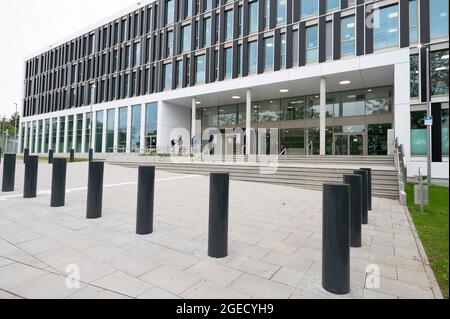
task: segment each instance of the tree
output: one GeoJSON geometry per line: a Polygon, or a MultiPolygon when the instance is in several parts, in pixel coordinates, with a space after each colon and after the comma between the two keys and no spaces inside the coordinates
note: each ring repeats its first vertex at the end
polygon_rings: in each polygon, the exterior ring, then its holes
{"type": "Polygon", "coordinates": [[[19,113],[14,113],[11,117],[7,119],[4,115],[0,120],[0,135],[2,139],[3,138],[6,131],[11,139],[14,136],[15,132],[16,118],[17,120],[17,137],[18,135],[19,130],[18,126],[20,121],[20,117],[19,113]]]}

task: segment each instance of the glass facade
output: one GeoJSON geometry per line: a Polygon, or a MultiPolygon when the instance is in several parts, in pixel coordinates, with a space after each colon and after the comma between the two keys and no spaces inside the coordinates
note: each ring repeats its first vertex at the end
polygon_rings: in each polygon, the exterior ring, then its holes
{"type": "Polygon", "coordinates": [[[449,95],[449,49],[445,50],[435,51],[430,53],[431,80],[431,94],[435,96],[444,95],[449,95]]]}
{"type": "Polygon", "coordinates": [[[163,76],[164,90],[171,90],[172,88],[172,65],[170,62],[169,64],[165,64],[163,67],[163,76]]]}
{"type": "Polygon", "coordinates": [[[118,125],[119,123],[118,132],[118,152],[124,152],[126,151],[127,141],[127,131],[128,111],[128,107],[121,107],[123,108],[119,108],[119,120],[118,125]]]}
{"type": "Polygon", "coordinates": [[[229,40],[233,38],[233,19],[234,17],[233,10],[229,10],[225,12],[225,40],[229,40]]]}
{"type": "Polygon", "coordinates": [[[265,47],[264,56],[264,66],[265,70],[268,70],[273,69],[274,61],[274,39],[273,37],[269,37],[264,39],[264,49],[265,47]]]}
{"type": "Polygon", "coordinates": [[[304,17],[315,15],[319,14],[318,13],[318,0],[302,0],[301,3],[301,15],[302,19],[304,17]]]}
{"type": "MultiPolygon", "coordinates": [[[[52,118],[51,121],[52,130],[51,139],[51,148],[56,154],[58,151],[58,149],[56,149],[57,145],[57,118],[52,118]]],[[[30,149],[33,149],[33,145],[31,145],[30,149]]],[[[31,152],[33,152],[32,150],[31,152]]]]}
{"type": "Polygon", "coordinates": [[[415,54],[410,56],[410,93],[411,97],[415,97],[413,98],[419,97],[420,82],[419,69],[419,54],[415,54]]]}
{"type": "Polygon", "coordinates": [[[115,132],[114,134],[115,128],[115,109],[109,109],[111,110],[107,110],[106,135],[106,152],[113,152],[114,148],[114,140],[115,132]]]}
{"type": "Polygon", "coordinates": [[[419,38],[418,19],[418,1],[416,0],[410,0],[409,3],[409,18],[410,38],[410,43],[417,43],[419,38]]]}
{"type": "Polygon", "coordinates": [[[68,117],[68,124],[67,129],[68,127],[67,138],[68,138],[67,143],[67,147],[66,152],[70,153],[70,152],[73,148],[74,127],[74,116],[70,115],[68,117]]]}
{"type": "Polygon", "coordinates": [[[311,26],[306,29],[306,60],[308,63],[312,62],[316,62],[318,58],[318,27],[316,26],[311,26]]]}
{"type": "Polygon", "coordinates": [[[374,29],[373,33],[374,43],[374,49],[380,49],[389,47],[398,46],[399,39],[398,12],[398,5],[393,5],[386,7],[380,8],[374,16],[374,29]]]}
{"type": "Polygon", "coordinates": [[[448,18],[449,10],[449,6],[448,1],[438,0],[429,0],[430,20],[430,37],[433,39],[448,36],[449,24],[449,16],[448,18]]]}
{"type": "Polygon", "coordinates": [[[249,70],[249,74],[253,74],[257,72],[258,54],[257,50],[258,50],[256,41],[253,41],[248,43],[249,58],[248,60],[249,70]]]}
{"type": "Polygon", "coordinates": [[[92,132],[93,134],[92,128],[93,130],[92,123],[92,113],[86,113],[85,138],[85,143],[84,152],[86,153],[90,152],[89,151],[92,147],[92,132]]]}
{"type": "Polygon", "coordinates": [[[249,3],[249,31],[250,33],[254,33],[258,31],[258,23],[259,19],[258,14],[258,1],[254,1],[249,3]]]}
{"type": "Polygon", "coordinates": [[[95,142],[95,152],[100,153],[102,152],[103,148],[103,138],[104,118],[104,111],[98,111],[96,114],[96,123],[95,142]]]}
{"type": "Polygon", "coordinates": [[[206,63],[206,56],[204,55],[199,56],[195,57],[195,61],[196,75],[195,82],[198,83],[205,83],[206,63]]]}
{"type": "Polygon", "coordinates": [[[66,126],[65,117],[61,117],[59,118],[60,122],[60,127],[59,144],[59,148],[58,152],[60,153],[64,153],[65,152],[64,147],[65,136],[66,126]]]}
{"type": "Polygon", "coordinates": [[[286,24],[287,14],[287,0],[277,0],[277,8],[276,13],[277,11],[277,18],[276,16],[277,22],[277,26],[286,24]]]}
{"type": "Polygon", "coordinates": [[[132,109],[131,116],[131,131],[130,142],[131,152],[138,152],[140,151],[141,141],[140,142],[141,136],[141,105],[134,105],[136,106],[132,106],[131,111],[132,109]]]}
{"type": "Polygon", "coordinates": [[[224,71],[225,69],[224,76],[226,78],[230,78],[232,77],[233,61],[233,54],[231,46],[230,48],[226,48],[224,51],[224,71]]]}
{"type": "Polygon", "coordinates": [[[346,17],[341,20],[341,55],[343,56],[354,55],[355,53],[355,46],[356,48],[355,41],[355,16],[348,16],[350,17],[346,17]]]}

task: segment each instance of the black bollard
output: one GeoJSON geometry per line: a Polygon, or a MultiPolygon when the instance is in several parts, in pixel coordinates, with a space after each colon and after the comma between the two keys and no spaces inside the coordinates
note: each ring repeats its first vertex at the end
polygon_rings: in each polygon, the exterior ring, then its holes
{"type": "Polygon", "coordinates": [[[70,154],[70,161],[72,164],[75,160],[75,150],[73,149],[71,149],[70,154]]]}
{"type": "Polygon", "coordinates": [[[155,175],[155,167],[148,167],[143,166],[139,167],[138,186],[137,211],[137,222],[136,233],[140,235],[147,235],[153,233],[154,204],[155,175]]]}
{"type": "Polygon", "coordinates": [[[367,226],[368,222],[368,172],[363,170],[356,170],[355,169],[354,174],[361,175],[362,177],[362,189],[361,187],[362,193],[362,224],[367,226]]]}
{"type": "Polygon", "coordinates": [[[3,174],[2,187],[2,192],[13,192],[14,190],[15,180],[16,158],[16,154],[4,154],[3,174]]]}
{"type": "Polygon", "coordinates": [[[361,168],[361,170],[364,170],[368,172],[368,210],[371,211],[372,211],[372,186],[373,188],[372,181],[372,169],[370,168],[361,168]]]}
{"type": "Polygon", "coordinates": [[[66,159],[54,159],[53,162],[52,178],[51,197],[51,207],[61,207],[65,206],[66,177],[67,163],[66,159]]]}
{"type": "Polygon", "coordinates": [[[350,293],[350,185],[344,184],[323,184],[323,237],[322,282],[323,288],[329,292],[341,295],[350,293]]]}
{"type": "Polygon", "coordinates": [[[228,254],[228,219],[229,197],[229,173],[211,173],[210,178],[210,195],[209,218],[209,230],[208,253],[209,256],[215,258],[225,258],[228,254]]]}
{"type": "Polygon", "coordinates": [[[343,183],[350,185],[351,195],[351,199],[350,228],[350,235],[351,247],[358,248],[362,246],[362,176],[354,174],[352,175],[344,175],[343,183]]]}
{"type": "Polygon", "coordinates": [[[54,156],[54,150],[50,149],[48,153],[48,164],[53,164],[54,156]]]}
{"type": "Polygon", "coordinates": [[[92,162],[93,160],[93,156],[94,154],[93,149],[89,149],[89,162],[92,162]]]}
{"type": "Polygon", "coordinates": [[[102,206],[103,188],[104,162],[90,162],[89,165],[88,188],[87,203],[87,208],[86,215],[88,219],[92,219],[101,218],[102,214],[102,206]]]}
{"type": "Polygon", "coordinates": [[[30,152],[28,148],[25,148],[24,151],[24,156],[23,161],[24,159],[24,164],[26,164],[26,160],[28,159],[30,152]]]}
{"type": "Polygon", "coordinates": [[[27,159],[25,166],[24,194],[23,195],[25,199],[31,198],[35,198],[37,195],[37,188],[38,166],[38,160],[39,160],[38,156],[33,156],[29,155],[27,159]]]}

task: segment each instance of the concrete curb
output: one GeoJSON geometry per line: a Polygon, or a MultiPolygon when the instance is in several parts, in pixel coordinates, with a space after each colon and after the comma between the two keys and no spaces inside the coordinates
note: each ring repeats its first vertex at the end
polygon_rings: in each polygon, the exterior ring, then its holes
{"type": "Polygon", "coordinates": [[[436,299],[444,299],[442,292],[438,283],[435,276],[434,272],[431,267],[430,263],[424,248],[417,231],[410,212],[407,206],[404,206],[406,216],[407,216],[409,224],[415,240],[421,259],[423,265],[429,281],[431,288],[436,299]]]}

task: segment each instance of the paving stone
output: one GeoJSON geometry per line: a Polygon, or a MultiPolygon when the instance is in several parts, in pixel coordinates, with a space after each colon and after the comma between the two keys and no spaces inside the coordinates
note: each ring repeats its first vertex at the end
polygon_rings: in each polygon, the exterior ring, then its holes
{"type": "Polygon", "coordinates": [[[136,297],[144,292],[149,290],[152,286],[139,279],[119,271],[113,273],[103,277],[93,282],[92,281],[92,285],[110,290],[110,291],[122,294],[131,297],[136,297]]]}
{"type": "Polygon", "coordinates": [[[254,298],[261,299],[285,299],[289,298],[293,290],[291,287],[252,275],[248,274],[244,274],[244,275],[237,279],[230,287],[231,288],[237,290],[254,298]]]}
{"type": "Polygon", "coordinates": [[[147,273],[139,278],[153,285],[163,289],[174,294],[178,295],[192,286],[201,280],[198,276],[185,272],[180,271],[172,267],[164,265],[147,273]]]}

